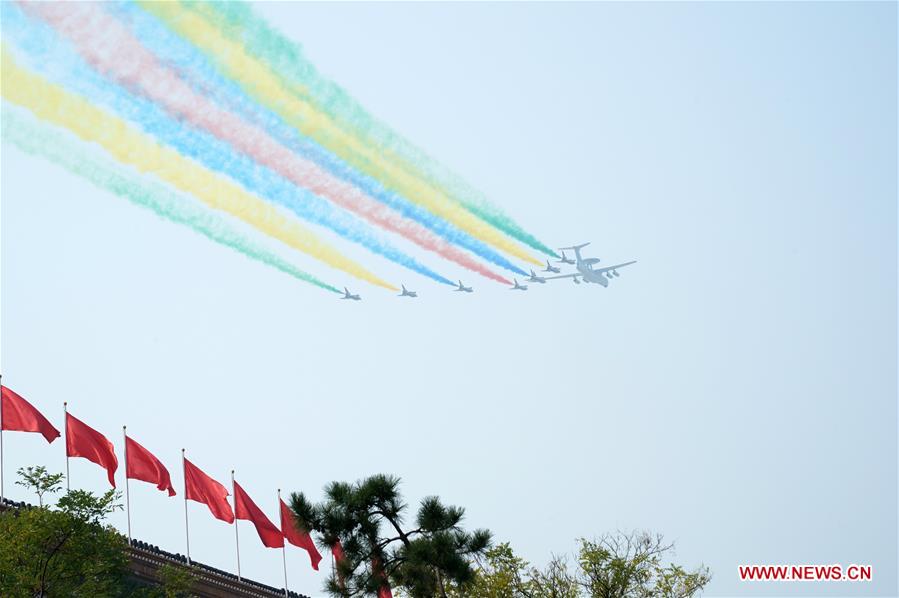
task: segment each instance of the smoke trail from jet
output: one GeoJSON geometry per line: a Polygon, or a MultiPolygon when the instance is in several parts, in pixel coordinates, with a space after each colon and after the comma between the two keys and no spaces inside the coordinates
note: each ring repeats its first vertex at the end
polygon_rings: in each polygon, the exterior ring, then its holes
{"type": "Polygon", "coordinates": [[[191,199],[179,196],[162,185],[132,173],[112,160],[85,151],[83,146],[61,131],[25,115],[4,103],[0,120],[2,124],[2,137],[26,153],[44,158],[89,181],[93,184],[152,212],[172,222],[186,226],[211,240],[300,280],[332,292],[340,293],[339,289],[303,271],[264,247],[256,243],[227,223],[225,219],[210,210],[204,209],[191,199]]]}
{"type": "Polygon", "coordinates": [[[246,120],[262,128],[281,144],[325,169],[333,175],[355,186],[370,196],[408,218],[414,220],[448,241],[472,252],[484,259],[518,274],[525,275],[525,271],[515,265],[487,244],[383,186],[379,181],[357,170],[286,123],[275,113],[252,100],[240,86],[220,74],[204,53],[164,26],[160,21],[129,2],[105,3],[105,8],[125,23],[140,42],[171,68],[198,93],[202,94],[228,110],[239,114],[246,120]]]}
{"type": "Polygon", "coordinates": [[[25,107],[39,118],[66,128],[83,140],[96,143],[119,161],[133,166],[143,172],[151,172],[178,189],[191,194],[210,207],[230,213],[272,237],[329,265],[367,282],[391,290],[397,289],[338,252],[317,238],[312,232],[281,214],[277,209],[230,182],[183,157],[171,149],[161,146],[123,121],[96,107],[88,100],[70,93],[40,77],[18,67],[5,43],[2,48],[2,97],[12,103],[25,107]]]}
{"type": "Polygon", "coordinates": [[[391,188],[469,233],[518,258],[538,265],[542,263],[502,233],[450,200],[441,192],[402,171],[380,157],[377,152],[341,130],[325,115],[285,87],[284,83],[262,63],[246,53],[243,48],[206,21],[174,2],[143,2],[139,4],[146,10],[160,18],[168,26],[200,48],[230,77],[239,83],[252,97],[278,114],[287,122],[328,149],[335,152],[355,167],[384,182],[387,187],[391,188]]]}
{"type": "Polygon", "coordinates": [[[184,3],[186,7],[222,29],[232,38],[241,40],[247,51],[270,68],[272,72],[293,84],[292,89],[302,98],[313,103],[344,130],[377,148],[378,152],[412,175],[432,182],[469,211],[515,239],[550,256],[556,256],[555,252],[525,230],[481,193],[473,188],[460,177],[371,115],[346,92],[336,84],[322,76],[305,57],[301,47],[282,35],[254,12],[247,2],[184,3]]]}
{"type": "MultiPolygon", "coordinates": [[[[237,150],[301,188],[305,188],[386,229],[401,235],[422,247],[473,271],[500,282],[505,280],[416,223],[402,218],[363,194],[353,186],[333,177],[314,164],[295,155],[262,131],[219,107],[202,95],[197,94],[172,71],[162,65],[117,21],[113,19],[97,5],[88,3],[55,4],[47,3],[40,4],[28,3],[25,9],[50,23],[73,42],[77,50],[90,65],[127,88],[135,88],[174,115],[228,143],[237,150]]],[[[443,284],[452,285],[450,281],[422,265],[412,258],[375,241],[374,237],[358,235],[370,249],[443,284]]]]}
{"type": "Polygon", "coordinates": [[[170,118],[152,102],[144,100],[109,82],[89,67],[43,22],[26,17],[15,5],[4,3],[2,25],[5,39],[14,43],[21,52],[20,58],[27,66],[53,81],[91,100],[94,105],[106,107],[141,127],[143,131],[162,141],[182,154],[197,160],[209,169],[222,173],[240,182],[249,190],[274,197],[278,202],[312,222],[324,223],[347,238],[389,254],[393,248],[380,246],[368,232],[368,227],[349,214],[336,208],[326,201],[292,185],[283,179],[231,150],[229,146],[210,135],[193,130],[170,118]]]}

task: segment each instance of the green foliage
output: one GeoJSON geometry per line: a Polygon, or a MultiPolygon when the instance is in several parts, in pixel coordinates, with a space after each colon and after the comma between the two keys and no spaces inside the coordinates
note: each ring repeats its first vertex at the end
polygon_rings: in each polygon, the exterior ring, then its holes
{"type": "Polygon", "coordinates": [[[184,566],[173,564],[166,564],[158,569],[157,576],[162,585],[162,595],[165,598],[185,598],[191,596],[191,591],[195,579],[195,575],[191,568],[184,566]]]}
{"type": "Polygon", "coordinates": [[[608,534],[592,541],[581,538],[577,558],[577,568],[572,572],[565,557],[554,556],[544,569],[536,569],[515,554],[508,543],[500,544],[487,552],[471,583],[454,587],[449,594],[454,598],[687,598],[699,593],[711,579],[708,569],[702,566],[691,572],[675,564],[666,562],[673,550],[673,544],[665,544],[661,536],[640,532],[608,534]]]}
{"type": "Polygon", "coordinates": [[[554,556],[543,570],[531,568],[528,575],[528,595],[549,598],[580,598],[583,594],[575,576],[570,573],[565,557],[554,556]]]}
{"type": "Polygon", "coordinates": [[[629,534],[607,534],[594,541],[581,539],[578,560],[580,571],[578,582],[590,597],[686,598],[699,592],[711,579],[708,568],[702,565],[690,573],[675,564],[665,564],[666,556],[673,552],[673,543],[665,543],[661,535],[653,535],[647,532],[636,532],[629,534]]]}
{"type": "Polygon", "coordinates": [[[58,509],[70,515],[73,519],[93,525],[100,525],[106,516],[117,510],[122,510],[122,506],[119,502],[122,493],[111,489],[98,497],[87,491],[81,490],[72,490],[60,498],[56,505],[58,509]]]}
{"type": "Polygon", "coordinates": [[[32,467],[31,466],[24,468],[19,468],[17,472],[21,479],[16,481],[15,484],[31,489],[35,492],[38,498],[39,506],[43,506],[43,495],[46,493],[53,494],[57,492],[61,489],[61,483],[64,478],[63,473],[51,474],[48,473],[46,467],[42,466],[32,467]]]}
{"type": "Polygon", "coordinates": [[[476,596],[480,598],[503,598],[519,596],[530,596],[529,582],[527,576],[529,565],[525,560],[515,555],[509,543],[502,543],[488,549],[480,561],[474,577],[468,584],[454,586],[449,593],[450,597],[476,596]]]}
{"type": "MultiPolygon", "coordinates": [[[[117,596],[124,595],[127,560],[125,539],[113,529],[101,523],[106,515],[119,507],[116,503],[117,495],[113,490],[98,498],[86,491],[73,491],[60,498],[57,509],[40,508],[11,509],[0,513],[0,595],[11,598],[26,597],[70,597],[117,596]]],[[[22,472],[25,484],[50,491],[58,481],[57,474],[47,474],[45,468],[28,468],[22,472]]]]}
{"type": "Polygon", "coordinates": [[[386,579],[395,588],[414,598],[447,596],[447,587],[470,583],[474,576],[473,560],[486,551],[490,544],[490,534],[487,530],[464,531],[461,526],[465,509],[445,505],[436,497],[427,497],[420,503],[413,529],[404,528],[404,518],[407,506],[402,500],[399,490],[400,479],[392,476],[376,475],[355,483],[333,482],[325,488],[325,501],[313,505],[301,492],[291,495],[291,506],[303,530],[316,533],[321,544],[330,548],[339,539],[346,557],[337,567],[336,575],[326,582],[326,591],[332,595],[345,597],[375,595],[386,579]]]}

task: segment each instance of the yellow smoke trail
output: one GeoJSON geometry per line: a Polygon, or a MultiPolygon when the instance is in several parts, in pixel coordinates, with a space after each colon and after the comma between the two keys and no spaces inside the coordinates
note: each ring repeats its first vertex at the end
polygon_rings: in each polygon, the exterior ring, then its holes
{"type": "Polygon", "coordinates": [[[323,113],[298,96],[309,96],[304,90],[278,76],[262,62],[249,55],[240,44],[226,37],[215,27],[198,15],[186,10],[177,2],[162,2],[143,0],[137,3],[148,12],[165,22],[167,26],[214,58],[225,70],[229,77],[240,83],[246,92],[304,134],[340,156],[356,168],[380,180],[406,197],[479,239],[522,260],[538,265],[543,264],[505,235],[451,200],[441,191],[402,170],[346,132],[323,113]]]}
{"type": "Polygon", "coordinates": [[[132,128],[124,121],[97,108],[84,99],[18,66],[4,44],[2,50],[2,83],[0,93],[7,101],[23,106],[40,118],[68,129],[84,140],[97,143],[119,161],[153,174],[179,189],[193,195],[212,208],[230,213],[272,237],[331,266],[358,278],[390,290],[398,290],[394,286],[382,280],[315,237],[311,231],[281,215],[274,207],[237,186],[132,128]]]}

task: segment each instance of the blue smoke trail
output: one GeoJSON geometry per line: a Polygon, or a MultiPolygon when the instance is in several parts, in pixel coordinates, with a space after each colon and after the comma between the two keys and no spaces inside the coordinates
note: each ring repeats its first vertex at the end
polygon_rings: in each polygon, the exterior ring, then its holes
{"type": "Polygon", "coordinates": [[[422,207],[410,202],[397,193],[384,188],[380,182],[354,168],[328,150],[298,132],[279,116],[251,99],[239,85],[222,75],[202,52],[169,29],[156,18],[130,2],[119,1],[105,5],[107,10],[128,25],[134,35],[162,61],[175,69],[195,90],[231,111],[262,128],[286,147],[320,166],[339,178],[354,185],[365,193],[410,219],[419,223],[445,239],[501,267],[521,275],[528,274],[490,246],[422,207]]]}
{"type": "Polygon", "coordinates": [[[153,102],[132,94],[122,87],[104,78],[86,64],[67,41],[58,36],[48,25],[28,17],[15,5],[5,2],[2,6],[2,28],[4,39],[11,41],[22,51],[19,58],[33,70],[44,74],[55,82],[112,110],[184,155],[194,159],[211,169],[231,177],[249,190],[283,206],[305,220],[321,225],[383,257],[443,284],[454,285],[450,281],[373,235],[367,224],[315,194],[294,185],[269,169],[231,150],[230,146],[210,134],[190,128],[170,117],[153,102]]]}

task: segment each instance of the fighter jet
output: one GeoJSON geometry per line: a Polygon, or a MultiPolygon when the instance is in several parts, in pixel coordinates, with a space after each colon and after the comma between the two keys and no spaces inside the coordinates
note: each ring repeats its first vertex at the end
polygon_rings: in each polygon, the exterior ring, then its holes
{"type": "Polygon", "coordinates": [[[575,264],[575,260],[568,258],[565,254],[564,250],[562,250],[562,257],[561,259],[556,261],[558,263],[562,263],[571,265],[575,264]]]}
{"type": "Polygon", "coordinates": [[[543,284],[547,283],[544,277],[537,276],[533,270],[530,270],[530,277],[528,278],[528,282],[543,284]]]}
{"type": "Polygon", "coordinates": [[[594,269],[594,265],[600,261],[599,258],[583,258],[580,254],[580,250],[590,244],[587,243],[566,248],[575,251],[577,273],[555,276],[545,278],[548,280],[572,277],[578,283],[578,276],[586,283],[592,283],[599,284],[605,287],[609,286],[608,279],[619,276],[617,269],[636,263],[636,261],[631,261],[602,268],[594,269]]]}
{"type": "Polygon", "coordinates": [[[542,272],[555,273],[560,273],[560,269],[551,265],[549,261],[550,260],[546,260],[546,268],[542,270],[542,272]]]}
{"type": "Polygon", "coordinates": [[[514,287],[510,287],[510,290],[516,290],[525,291],[528,289],[527,285],[522,285],[518,283],[517,279],[513,279],[514,283],[514,287]]]}
{"type": "Polygon", "coordinates": [[[398,296],[403,297],[407,297],[416,298],[417,296],[417,292],[407,290],[404,285],[401,285],[402,289],[402,293],[398,296]]]}
{"type": "Polygon", "coordinates": [[[458,287],[453,291],[460,292],[471,293],[473,292],[473,288],[464,286],[461,280],[459,281],[458,282],[458,287]]]}
{"type": "Polygon", "coordinates": [[[340,299],[347,300],[361,301],[361,296],[357,294],[352,294],[348,291],[346,286],[344,290],[345,292],[344,296],[340,299]]]}

